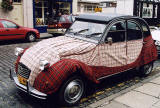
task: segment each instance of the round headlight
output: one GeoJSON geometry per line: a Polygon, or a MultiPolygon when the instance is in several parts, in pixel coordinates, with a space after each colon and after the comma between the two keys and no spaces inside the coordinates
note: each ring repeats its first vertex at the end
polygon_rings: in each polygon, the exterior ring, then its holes
{"type": "Polygon", "coordinates": [[[46,60],[40,60],[39,63],[39,69],[42,71],[50,67],[50,63],[46,60]]]}
{"type": "Polygon", "coordinates": [[[16,47],[15,50],[15,55],[18,56],[25,50],[22,48],[16,47]]]}

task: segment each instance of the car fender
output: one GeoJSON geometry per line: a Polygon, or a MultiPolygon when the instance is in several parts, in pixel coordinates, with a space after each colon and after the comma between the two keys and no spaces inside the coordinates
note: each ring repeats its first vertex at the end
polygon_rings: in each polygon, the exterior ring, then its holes
{"type": "Polygon", "coordinates": [[[77,60],[69,59],[64,59],[62,60],[61,60],[51,66],[50,67],[49,69],[42,72],[36,77],[35,81],[33,86],[38,90],[44,93],[48,94],[52,94],[52,93],[57,91],[62,84],[67,79],[72,75],[75,73],[77,73],[81,75],[91,81],[95,83],[99,83],[99,82],[96,78],[94,73],[93,72],[91,67],[77,60]]]}

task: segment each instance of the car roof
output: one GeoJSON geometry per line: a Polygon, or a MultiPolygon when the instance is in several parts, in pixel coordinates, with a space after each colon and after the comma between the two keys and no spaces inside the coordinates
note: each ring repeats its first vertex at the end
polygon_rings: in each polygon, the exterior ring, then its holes
{"type": "Polygon", "coordinates": [[[75,20],[86,20],[90,21],[88,20],[93,21],[108,22],[114,19],[119,18],[139,18],[137,17],[128,15],[116,14],[101,13],[90,13],[86,14],[81,14],[75,18],[77,19],[75,20]]]}

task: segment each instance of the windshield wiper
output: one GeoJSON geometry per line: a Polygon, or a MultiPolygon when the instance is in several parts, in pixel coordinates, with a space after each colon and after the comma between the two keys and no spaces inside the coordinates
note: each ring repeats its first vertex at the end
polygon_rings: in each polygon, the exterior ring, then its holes
{"type": "Polygon", "coordinates": [[[74,35],[78,34],[82,32],[88,31],[90,29],[83,29],[79,31],[74,33],[74,35]]]}
{"type": "Polygon", "coordinates": [[[96,36],[101,34],[103,33],[93,33],[85,36],[88,38],[89,38],[93,36],[96,36]]]}

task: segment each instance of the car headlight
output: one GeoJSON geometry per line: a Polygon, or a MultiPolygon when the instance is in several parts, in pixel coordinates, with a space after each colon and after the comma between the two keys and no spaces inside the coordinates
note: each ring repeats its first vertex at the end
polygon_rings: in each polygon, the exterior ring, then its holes
{"type": "Polygon", "coordinates": [[[50,67],[50,63],[46,60],[40,60],[39,63],[39,69],[42,71],[50,67]]]}
{"type": "Polygon", "coordinates": [[[22,48],[16,47],[15,50],[15,55],[18,56],[25,50],[22,48]]]}
{"type": "Polygon", "coordinates": [[[156,40],[155,43],[155,45],[160,46],[160,41],[156,40]]]}

